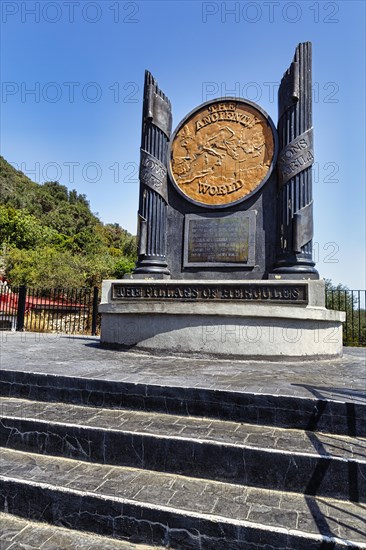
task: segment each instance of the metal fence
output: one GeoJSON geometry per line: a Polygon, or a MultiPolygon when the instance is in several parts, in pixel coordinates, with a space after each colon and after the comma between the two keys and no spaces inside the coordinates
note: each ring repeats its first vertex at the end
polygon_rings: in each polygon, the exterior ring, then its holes
{"type": "Polygon", "coordinates": [[[326,294],[326,307],[329,309],[344,311],[346,312],[346,320],[343,326],[343,342],[345,346],[366,346],[366,311],[365,307],[366,295],[366,290],[331,289],[327,289],[326,294]]]}
{"type": "Polygon", "coordinates": [[[17,288],[11,288],[6,285],[0,285],[0,330],[11,330],[39,332],[47,332],[73,334],[87,334],[98,335],[100,324],[98,312],[99,294],[99,287],[72,289],[73,288],[41,289],[28,288],[24,286],[17,288]]]}

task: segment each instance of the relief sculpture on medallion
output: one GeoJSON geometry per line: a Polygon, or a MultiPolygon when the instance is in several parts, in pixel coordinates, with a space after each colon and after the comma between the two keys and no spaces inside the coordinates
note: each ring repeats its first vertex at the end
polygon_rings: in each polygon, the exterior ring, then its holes
{"type": "Polygon", "coordinates": [[[197,202],[209,205],[225,205],[241,200],[256,189],[269,173],[274,155],[274,139],[271,127],[265,116],[257,109],[246,102],[223,100],[221,102],[204,105],[188,117],[178,129],[173,139],[171,150],[171,172],[175,184],[183,194],[197,202]]]}

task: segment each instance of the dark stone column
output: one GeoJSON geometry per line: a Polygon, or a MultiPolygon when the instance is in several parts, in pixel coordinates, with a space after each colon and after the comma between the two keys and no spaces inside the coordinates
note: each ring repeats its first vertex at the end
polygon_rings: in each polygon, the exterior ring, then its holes
{"type": "Polygon", "coordinates": [[[279,108],[278,132],[279,136],[279,153],[277,165],[278,175],[278,201],[277,208],[279,239],[276,265],[273,271],[275,275],[279,274],[287,278],[319,278],[312,256],[313,218],[312,177],[312,165],[314,161],[313,146],[312,107],[312,58],[311,43],[305,42],[297,46],[293,62],[282,78],[278,96],[279,108]]]}
{"type": "Polygon", "coordinates": [[[170,101],[158,87],[155,80],[147,70],[145,76],[140,167],[140,184],[138,241],[138,260],[133,274],[146,274],[159,276],[170,275],[166,259],[167,192],[167,152],[171,129],[172,121],[170,101]]]}

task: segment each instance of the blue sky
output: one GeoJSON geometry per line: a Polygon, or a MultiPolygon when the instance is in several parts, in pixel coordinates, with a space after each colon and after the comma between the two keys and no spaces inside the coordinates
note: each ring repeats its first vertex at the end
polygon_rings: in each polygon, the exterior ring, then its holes
{"type": "Polygon", "coordinates": [[[310,40],[313,44],[313,72],[315,151],[314,179],[315,225],[314,253],[320,275],[355,288],[365,288],[365,1],[275,1],[211,2],[87,0],[2,1],[1,8],[2,33],[1,76],[2,80],[1,115],[1,155],[39,183],[54,179],[87,195],[93,211],[98,213],[104,222],[117,222],[132,233],[136,232],[138,193],[138,170],[144,69],[150,69],[173,104],[173,128],[190,111],[204,101],[226,95],[239,95],[256,102],[277,122],[277,87],[283,73],[291,61],[298,42],[310,40]]]}

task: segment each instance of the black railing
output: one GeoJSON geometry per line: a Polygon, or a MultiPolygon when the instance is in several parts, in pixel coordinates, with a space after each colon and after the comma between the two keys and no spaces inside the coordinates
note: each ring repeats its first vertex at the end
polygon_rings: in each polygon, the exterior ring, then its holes
{"type": "Polygon", "coordinates": [[[73,288],[41,289],[27,288],[23,286],[16,288],[11,288],[6,285],[0,285],[0,330],[13,330],[33,332],[48,332],[72,334],[87,334],[98,335],[100,327],[100,321],[98,313],[99,295],[99,287],[72,289],[73,288]]]}
{"type": "Polygon", "coordinates": [[[326,307],[329,309],[342,311],[346,312],[346,320],[343,326],[343,342],[345,346],[366,346],[366,311],[365,306],[366,294],[366,290],[332,289],[327,289],[326,294],[326,307]]]}

